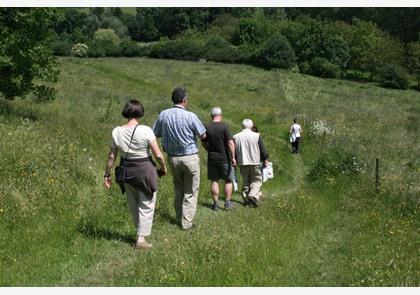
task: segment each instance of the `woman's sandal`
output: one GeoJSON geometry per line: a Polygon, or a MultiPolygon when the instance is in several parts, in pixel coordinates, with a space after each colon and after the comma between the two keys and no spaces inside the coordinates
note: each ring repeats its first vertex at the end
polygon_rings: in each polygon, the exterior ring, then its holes
{"type": "Polygon", "coordinates": [[[135,245],[134,248],[136,249],[145,250],[150,249],[153,245],[145,241],[145,242],[138,243],[138,241],[135,245]]]}

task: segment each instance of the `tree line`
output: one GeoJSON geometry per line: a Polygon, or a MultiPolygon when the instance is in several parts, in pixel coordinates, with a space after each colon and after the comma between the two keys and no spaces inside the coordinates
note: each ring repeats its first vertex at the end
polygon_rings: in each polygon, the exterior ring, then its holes
{"type": "Polygon", "coordinates": [[[250,64],[268,69],[284,68],[296,72],[328,78],[353,79],[376,81],[386,87],[407,89],[411,80],[416,80],[420,87],[420,8],[414,8],[144,8],[128,9],[99,7],[86,9],[74,8],[0,8],[0,35],[4,41],[0,46],[0,90],[4,97],[13,97],[15,93],[25,94],[33,90],[45,96],[50,88],[40,85],[31,85],[32,78],[55,80],[54,71],[47,71],[49,67],[54,68],[50,53],[60,56],[94,57],[117,56],[139,56],[191,60],[203,59],[217,62],[250,64]],[[36,66],[29,71],[7,78],[8,74],[23,67],[18,65],[29,60],[34,64],[41,64],[45,67],[36,66]],[[18,57],[14,57],[14,48],[27,48],[26,54],[21,50],[18,57]],[[40,26],[36,22],[37,18],[43,18],[45,14],[45,20],[40,26]],[[54,74],[45,75],[46,71],[54,74]]]}

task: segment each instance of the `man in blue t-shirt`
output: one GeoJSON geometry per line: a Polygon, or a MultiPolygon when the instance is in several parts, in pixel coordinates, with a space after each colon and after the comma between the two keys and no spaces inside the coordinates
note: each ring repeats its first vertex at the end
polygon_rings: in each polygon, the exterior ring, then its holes
{"type": "Polygon", "coordinates": [[[186,110],[187,102],[187,93],[185,88],[175,88],[172,93],[172,99],[174,106],[161,112],[153,127],[153,130],[157,138],[162,138],[162,143],[163,149],[168,155],[169,165],[171,169],[175,191],[175,198],[174,203],[177,220],[185,230],[191,229],[193,225],[193,221],[196,211],[200,179],[200,167],[196,137],[197,136],[204,140],[206,137],[206,129],[195,114],[186,110]]]}

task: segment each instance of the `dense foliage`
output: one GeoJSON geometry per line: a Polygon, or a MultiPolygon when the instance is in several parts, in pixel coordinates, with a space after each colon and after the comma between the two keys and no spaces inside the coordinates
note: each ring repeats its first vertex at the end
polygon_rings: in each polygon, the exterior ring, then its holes
{"type": "Polygon", "coordinates": [[[406,89],[408,88],[409,84],[408,77],[406,72],[405,69],[397,65],[387,65],[382,69],[381,70],[380,75],[380,79],[379,81],[382,86],[387,88],[406,89]]]}
{"type": "MultiPolygon", "coordinates": [[[[36,94],[39,99],[46,100],[50,100],[54,99],[54,89],[46,85],[45,82],[54,82],[57,77],[57,71],[55,62],[47,43],[51,33],[51,29],[57,21],[59,17],[58,9],[42,8],[31,9],[29,8],[0,8],[0,95],[10,100],[18,96],[23,97],[32,92],[36,94]]],[[[69,48],[65,45],[61,53],[68,53],[63,51],[69,48]]]]}
{"type": "MultiPolygon", "coordinates": [[[[193,60],[205,59],[211,61],[231,63],[245,63],[269,69],[286,68],[321,77],[366,80],[380,82],[385,67],[392,65],[404,68],[409,72],[409,81],[416,81],[420,87],[420,48],[419,44],[420,8],[162,8],[152,7],[150,8],[92,8],[88,9],[68,8],[60,9],[63,17],[50,22],[48,16],[40,27],[44,29],[40,37],[46,34],[48,25],[54,26],[50,48],[57,56],[101,57],[110,56],[148,56],[158,58],[193,60]],[[84,44],[88,46],[87,54],[75,54],[72,50],[75,44],[84,44]]],[[[23,13],[34,13],[24,9],[14,9],[23,13]]],[[[13,11],[6,7],[3,11],[13,11]]]]}
{"type": "Polygon", "coordinates": [[[292,68],[295,64],[296,59],[295,54],[287,38],[282,35],[275,35],[270,38],[262,48],[256,55],[256,64],[266,68],[292,68]]]}

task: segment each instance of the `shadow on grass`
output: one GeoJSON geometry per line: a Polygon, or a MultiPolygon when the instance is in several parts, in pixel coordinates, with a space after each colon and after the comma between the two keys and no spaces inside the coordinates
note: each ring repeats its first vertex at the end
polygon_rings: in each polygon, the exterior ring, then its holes
{"type": "MultiPolygon", "coordinates": [[[[208,208],[210,210],[212,210],[213,201],[199,201],[198,204],[203,207],[208,208]]],[[[232,203],[241,204],[239,205],[245,206],[245,205],[244,201],[240,200],[236,200],[238,199],[232,197],[231,200],[232,203]]],[[[223,205],[224,201],[224,199],[219,199],[219,206],[223,205]]]]}
{"type": "Polygon", "coordinates": [[[19,117],[17,118],[27,119],[31,121],[37,121],[38,119],[37,115],[31,109],[19,107],[19,108],[15,106],[10,102],[4,99],[0,99],[0,113],[1,115],[5,115],[13,117],[19,117]]]}
{"type": "Polygon", "coordinates": [[[156,210],[155,213],[157,215],[163,220],[169,222],[171,224],[178,225],[178,223],[175,217],[171,216],[168,212],[164,211],[160,211],[156,210]]]}
{"type": "Polygon", "coordinates": [[[126,235],[116,232],[108,230],[109,229],[100,228],[90,223],[86,223],[88,224],[80,224],[78,227],[78,231],[86,237],[92,239],[101,239],[114,240],[124,242],[131,245],[135,243],[135,240],[133,236],[126,234],[126,235]]]}

